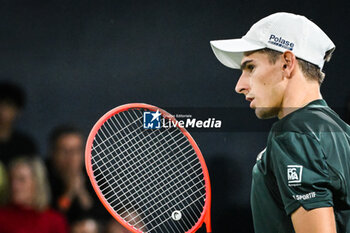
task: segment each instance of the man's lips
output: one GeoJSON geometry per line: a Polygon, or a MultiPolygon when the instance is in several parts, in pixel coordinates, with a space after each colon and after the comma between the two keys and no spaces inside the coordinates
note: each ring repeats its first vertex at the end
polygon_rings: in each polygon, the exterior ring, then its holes
{"type": "Polygon", "coordinates": [[[254,98],[252,97],[246,97],[246,100],[250,102],[250,108],[253,108],[253,102],[254,98]]]}

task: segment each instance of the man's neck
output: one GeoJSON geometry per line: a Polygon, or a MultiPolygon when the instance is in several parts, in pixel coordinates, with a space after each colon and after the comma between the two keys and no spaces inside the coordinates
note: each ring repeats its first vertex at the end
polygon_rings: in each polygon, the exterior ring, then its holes
{"type": "Polygon", "coordinates": [[[303,77],[294,78],[289,81],[282,103],[282,107],[278,115],[278,118],[281,119],[296,110],[305,106],[311,102],[315,100],[322,99],[322,96],[320,92],[320,87],[317,81],[309,80],[302,76],[303,77]]]}

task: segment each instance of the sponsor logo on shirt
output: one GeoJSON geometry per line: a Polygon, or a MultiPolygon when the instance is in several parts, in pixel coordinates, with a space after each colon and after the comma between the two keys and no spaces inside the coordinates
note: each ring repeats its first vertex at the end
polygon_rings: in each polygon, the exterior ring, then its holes
{"type": "Polygon", "coordinates": [[[311,199],[316,197],[316,193],[314,192],[310,192],[310,193],[302,195],[293,195],[293,198],[296,200],[306,200],[311,199]]]}
{"type": "Polygon", "coordinates": [[[287,172],[288,184],[289,186],[293,186],[297,184],[301,185],[300,184],[302,180],[302,176],[303,166],[299,165],[288,165],[287,168],[287,172]]]}

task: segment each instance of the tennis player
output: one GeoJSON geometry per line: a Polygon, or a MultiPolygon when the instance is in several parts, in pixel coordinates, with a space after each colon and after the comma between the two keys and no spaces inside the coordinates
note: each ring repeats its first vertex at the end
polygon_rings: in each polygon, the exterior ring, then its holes
{"type": "Polygon", "coordinates": [[[340,119],[336,113],[328,107],[320,92],[320,86],[324,78],[322,70],[325,61],[329,60],[335,46],[326,34],[315,24],[303,16],[287,13],[276,13],[262,19],[253,25],[244,37],[237,39],[211,41],[212,48],[219,61],[226,66],[235,69],[241,69],[242,73],[238,81],[235,89],[237,93],[243,94],[258,118],[263,119],[275,117],[279,119],[272,127],[268,137],[267,146],[258,156],[256,164],[253,169],[251,200],[255,233],[284,233],[288,232],[307,233],[350,233],[350,127],[340,119]]]}

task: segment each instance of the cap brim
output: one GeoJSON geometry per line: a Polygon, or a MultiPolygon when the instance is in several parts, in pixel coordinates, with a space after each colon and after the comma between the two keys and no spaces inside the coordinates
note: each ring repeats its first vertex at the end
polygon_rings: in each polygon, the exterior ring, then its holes
{"type": "Polygon", "coordinates": [[[224,65],[230,68],[236,69],[240,69],[241,62],[244,55],[244,52],[257,50],[260,49],[265,48],[266,46],[246,40],[242,39],[229,39],[227,40],[220,40],[210,41],[211,46],[214,53],[219,61],[224,65]]]}

